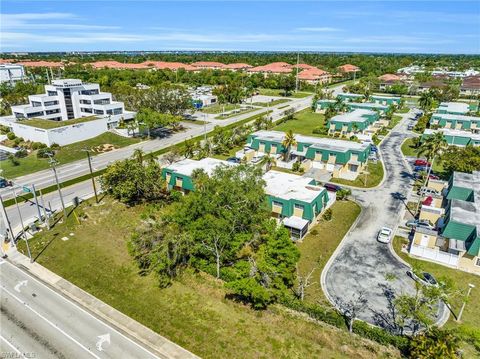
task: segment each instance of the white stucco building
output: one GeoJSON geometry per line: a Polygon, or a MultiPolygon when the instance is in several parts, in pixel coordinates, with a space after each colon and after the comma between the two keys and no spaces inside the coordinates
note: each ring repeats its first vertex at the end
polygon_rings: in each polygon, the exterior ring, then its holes
{"type": "Polygon", "coordinates": [[[121,118],[127,120],[133,118],[136,113],[125,110],[123,102],[113,101],[111,93],[101,92],[98,84],[88,83],[84,83],[80,80],[76,79],[63,79],[61,80],[54,80],[51,85],[46,85],[44,94],[29,96],[29,104],[24,105],[12,106],[12,114],[18,120],[32,118],[37,118],[60,121],[89,116],[96,115],[100,116],[104,115],[108,117],[110,124],[117,124],[121,118]]]}
{"type": "Polygon", "coordinates": [[[8,83],[13,84],[19,81],[23,81],[26,77],[24,69],[24,66],[19,64],[15,64],[3,63],[5,64],[0,64],[0,83],[8,83]]]}

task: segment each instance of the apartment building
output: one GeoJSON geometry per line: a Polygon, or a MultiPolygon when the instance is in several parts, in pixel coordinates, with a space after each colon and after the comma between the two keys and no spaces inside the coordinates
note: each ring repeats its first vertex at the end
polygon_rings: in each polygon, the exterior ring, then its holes
{"type": "Polygon", "coordinates": [[[355,110],[356,109],[360,109],[374,111],[378,111],[378,112],[383,114],[387,111],[389,106],[383,105],[379,103],[367,102],[347,102],[347,108],[351,111],[355,110]]]}
{"type": "Polygon", "coordinates": [[[337,115],[328,120],[327,124],[328,126],[328,134],[337,134],[349,137],[358,133],[362,133],[363,134],[367,132],[373,133],[375,130],[372,125],[379,120],[380,116],[376,111],[361,109],[354,109],[353,111],[337,115]]]}
{"type": "Polygon", "coordinates": [[[369,97],[369,101],[375,103],[387,106],[393,105],[400,106],[401,104],[402,99],[400,97],[388,96],[372,95],[369,97]]]}
{"type": "Polygon", "coordinates": [[[440,114],[464,115],[470,111],[470,107],[467,103],[459,102],[441,102],[436,112],[440,114]]]}
{"type": "Polygon", "coordinates": [[[109,117],[109,123],[115,124],[119,122],[121,118],[127,120],[133,118],[136,113],[125,110],[123,102],[113,101],[111,93],[101,92],[98,84],[88,83],[84,83],[80,80],[74,79],[63,79],[61,80],[54,80],[51,85],[46,85],[44,94],[27,96],[30,104],[14,106],[11,107],[13,116],[18,120],[33,118],[45,119],[55,121],[62,121],[95,115],[109,117]]]}
{"type": "Polygon", "coordinates": [[[467,131],[474,133],[480,133],[480,117],[470,116],[460,114],[442,113],[434,113],[431,118],[429,122],[431,128],[448,129],[460,130],[467,131]]]}
{"type": "Polygon", "coordinates": [[[437,225],[438,230],[432,230],[417,228],[410,249],[410,253],[417,256],[462,270],[473,273],[480,274],[480,172],[476,171],[471,174],[458,172],[453,173],[445,189],[441,190],[444,197],[431,200],[426,206],[422,205],[420,218],[430,220],[437,225]]]}
{"type": "Polygon", "coordinates": [[[459,130],[448,128],[442,128],[437,130],[431,129],[426,129],[423,134],[421,138],[422,141],[436,133],[441,132],[446,141],[449,145],[461,147],[470,146],[480,146],[480,132],[476,133],[471,131],[459,130]]]}
{"type": "Polygon", "coordinates": [[[363,100],[364,96],[360,94],[350,93],[339,93],[338,95],[337,93],[337,98],[343,100],[341,101],[347,102],[363,100]]]}
{"type": "MultiPolygon", "coordinates": [[[[349,141],[326,138],[322,138],[299,135],[295,135],[297,144],[289,149],[289,157],[287,161],[296,161],[300,162],[305,171],[312,168],[325,170],[335,177],[352,180],[356,179],[366,165],[370,151],[370,145],[349,141]]],[[[285,137],[285,133],[278,131],[270,131],[262,130],[249,135],[246,146],[243,152],[247,154],[247,159],[268,154],[278,158],[277,162],[281,161],[281,158],[287,150],[282,144],[285,137]]]]}

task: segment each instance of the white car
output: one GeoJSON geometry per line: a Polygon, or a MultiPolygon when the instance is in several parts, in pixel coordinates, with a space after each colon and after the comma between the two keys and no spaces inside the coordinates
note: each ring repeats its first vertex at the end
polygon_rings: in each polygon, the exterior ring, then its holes
{"type": "Polygon", "coordinates": [[[392,236],[393,230],[387,227],[382,227],[377,236],[377,239],[379,242],[388,244],[390,241],[392,236]]]}

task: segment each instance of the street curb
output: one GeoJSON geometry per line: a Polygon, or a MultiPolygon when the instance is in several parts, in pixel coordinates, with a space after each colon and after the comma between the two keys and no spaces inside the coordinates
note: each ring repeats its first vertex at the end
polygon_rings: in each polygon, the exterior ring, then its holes
{"type": "Polygon", "coordinates": [[[357,204],[360,208],[360,212],[355,220],[352,224],[349,229],[340,242],[337,247],[328,260],[323,269],[321,273],[320,280],[320,284],[322,291],[325,295],[328,300],[332,305],[335,308],[339,310],[340,308],[338,307],[326,288],[326,277],[327,273],[335,259],[340,251],[345,245],[345,241],[346,237],[350,234],[357,225],[365,209],[362,205],[355,201],[351,201],[357,204]]]}
{"type": "Polygon", "coordinates": [[[13,255],[11,254],[7,260],[18,268],[26,271],[37,279],[64,295],[80,308],[86,309],[110,325],[115,329],[134,339],[161,357],[178,359],[182,358],[199,358],[197,356],[131,318],[68,281],[60,276],[37,263],[29,263],[28,257],[15,250],[13,255]],[[12,257],[16,257],[20,259],[12,259],[12,257]],[[139,336],[140,332],[144,336],[139,336]]]}

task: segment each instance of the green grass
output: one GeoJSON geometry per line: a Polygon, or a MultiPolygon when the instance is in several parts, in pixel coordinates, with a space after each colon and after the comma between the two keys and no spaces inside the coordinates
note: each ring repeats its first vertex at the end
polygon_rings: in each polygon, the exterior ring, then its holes
{"type": "Polygon", "coordinates": [[[322,114],[313,112],[311,109],[306,109],[296,113],[293,120],[286,121],[274,127],[273,130],[282,131],[287,132],[285,131],[291,130],[295,133],[304,135],[320,137],[327,137],[327,135],[314,134],[313,131],[316,128],[325,126],[324,121],[324,115],[322,114]]]}
{"type": "MultiPolygon", "coordinates": [[[[282,89],[270,89],[262,88],[258,90],[260,95],[269,96],[276,96],[285,97],[284,92],[282,89]]],[[[304,92],[301,91],[297,92],[291,92],[291,94],[286,97],[299,98],[303,98],[311,95],[314,93],[308,92],[304,92]]]]}
{"type": "Polygon", "coordinates": [[[208,124],[209,122],[201,120],[194,120],[186,119],[182,119],[181,122],[189,123],[190,124],[199,125],[208,124]]]}
{"type": "Polygon", "coordinates": [[[239,109],[238,112],[232,113],[231,113],[224,115],[221,114],[215,117],[215,119],[226,119],[244,114],[249,113],[260,109],[256,108],[242,108],[244,109],[239,109]]]}
{"type": "Polygon", "coordinates": [[[393,129],[401,120],[403,118],[399,115],[394,115],[388,126],[389,129],[393,129]]]}
{"type": "Polygon", "coordinates": [[[105,200],[105,204],[99,206],[91,205],[92,201],[83,203],[77,213],[81,218],[83,212],[88,216],[79,226],[72,215],[65,224],[59,224],[50,231],[36,235],[30,242],[34,255],[49,244],[36,261],[42,265],[141,323],[203,358],[286,358],[299,357],[342,358],[399,357],[398,352],[349,334],[345,331],[325,325],[314,323],[288,313],[283,307],[273,306],[267,311],[254,311],[245,305],[226,299],[222,282],[202,273],[186,272],[168,288],[160,289],[154,275],[140,276],[137,268],[127,251],[126,243],[133,228],[140,223],[139,215],[144,209],[140,206],[129,208],[115,201],[105,200]],[[61,237],[69,237],[64,242],[61,237]]]}
{"type": "Polygon", "coordinates": [[[410,110],[410,108],[406,107],[404,107],[396,111],[398,113],[404,114],[409,112],[410,110]]]}
{"type": "Polygon", "coordinates": [[[476,352],[472,345],[465,344],[466,353],[472,353],[472,355],[465,355],[466,359],[480,356],[480,313],[478,306],[480,302],[480,276],[443,266],[442,265],[410,257],[408,254],[401,251],[402,245],[408,244],[408,240],[402,237],[396,236],[393,241],[393,247],[399,256],[413,266],[417,267],[434,275],[439,281],[443,277],[451,279],[455,284],[456,289],[461,295],[454,296],[450,303],[454,313],[458,314],[463,303],[464,297],[468,288],[468,284],[471,283],[475,285],[463,314],[461,323],[456,322],[452,314],[444,327],[450,329],[457,329],[463,332],[473,330],[477,332],[478,348],[476,352]]]}
{"type": "Polygon", "coordinates": [[[401,148],[402,154],[405,156],[412,157],[416,157],[417,155],[417,151],[418,149],[413,146],[413,138],[409,138],[403,142],[401,148]]]}
{"type": "Polygon", "coordinates": [[[360,206],[354,202],[348,201],[338,201],[331,207],[333,214],[332,220],[327,222],[322,219],[298,245],[301,255],[298,265],[301,275],[304,276],[309,273],[314,268],[316,268],[311,278],[314,284],[307,288],[306,293],[305,300],[312,302],[329,304],[319,284],[319,279],[322,271],[331,256],[360,213],[360,206]]]}
{"type": "Polygon", "coordinates": [[[283,103],[291,101],[288,99],[277,99],[269,102],[255,102],[251,105],[258,106],[266,107],[269,106],[274,106],[283,103]]]}
{"type": "Polygon", "coordinates": [[[332,178],[331,182],[337,183],[355,187],[366,188],[370,188],[379,185],[383,178],[384,174],[384,170],[383,165],[381,161],[377,161],[377,164],[370,161],[369,162],[366,169],[368,173],[365,183],[365,174],[360,174],[354,181],[337,178],[332,178]]]}
{"type": "Polygon", "coordinates": [[[210,114],[216,114],[224,112],[230,111],[239,107],[239,105],[237,104],[217,104],[213,105],[202,108],[202,112],[204,112],[210,114]]]}
{"type": "MultiPolygon", "coordinates": [[[[55,157],[61,164],[72,162],[86,157],[86,153],[81,150],[88,147],[91,151],[91,155],[96,155],[95,147],[105,144],[111,144],[118,148],[123,147],[140,142],[140,139],[123,137],[109,132],[104,133],[104,134],[88,140],[61,147],[61,149],[56,152],[55,157]]],[[[2,162],[3,176],[7,178],[13,178],[49,168],[48,159],[38,159],[36,155],[37,151],[32,151],[27,157],[18,159],[19,165],[15,166],[8,160],[2,162]]]]}
{"type": "Polygon", "coordinates": [[[75,124],[96,120],[99,118],[96,116],[89,116],[87,117],[83,117],[69,120],[61,121],[56,121],[43,119],[35,118],[30,119],[21,121],[22,124],[43,129],[50,129],[62,127],[75,124]]]}

